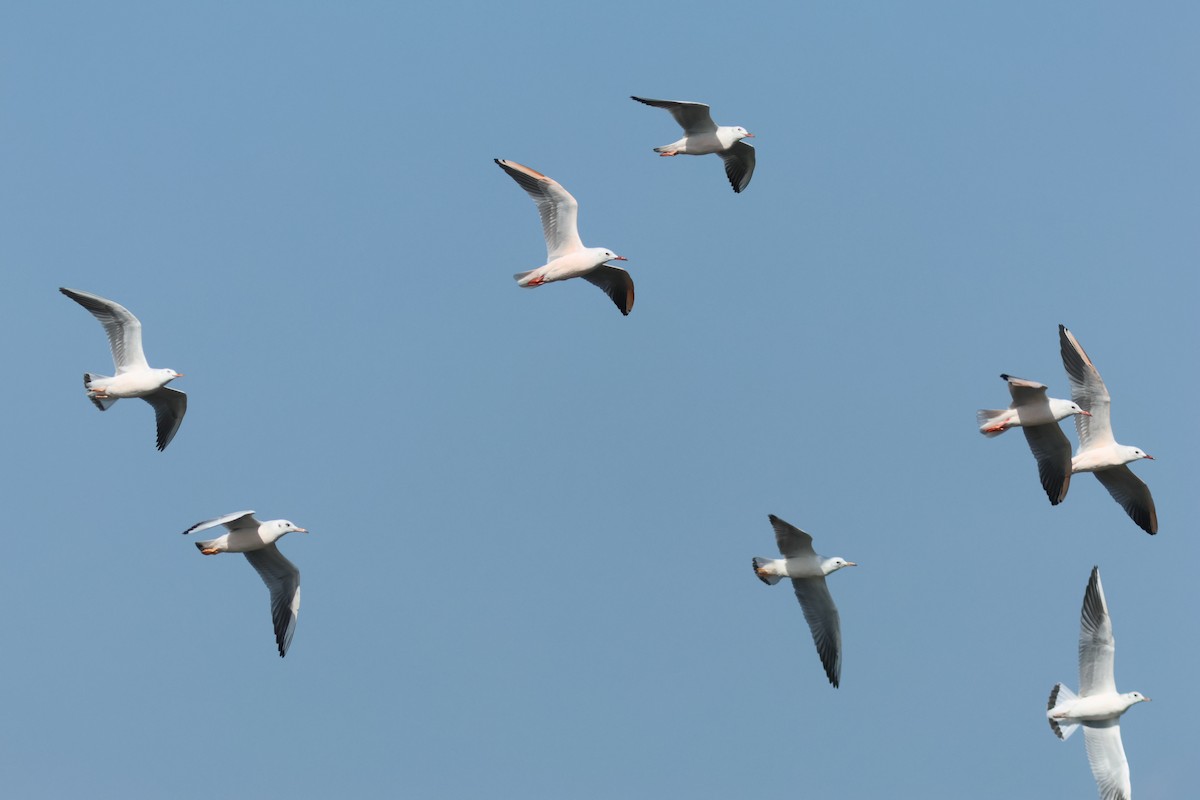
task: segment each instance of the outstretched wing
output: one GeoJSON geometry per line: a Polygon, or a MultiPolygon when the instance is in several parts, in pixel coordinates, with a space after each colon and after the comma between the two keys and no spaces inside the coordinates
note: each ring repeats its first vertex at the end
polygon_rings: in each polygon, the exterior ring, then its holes
{"type": "Polygon", "coordinates": [[[715,132],[717,128],[710,115],[710,107],[706,104],[684,101],[649,99],[635,96],[631,96],[632,100],[651,106],[668,110],[677,122],[688,136],[715,132]]]}
{"type": "Polygon", "coordinates": [[[816,556],[812,543],[812,537],[808,534],[774,515],[769,515],[769,519],[775,532],[779,551],[785,558],[812,557],[816,556]]]}
{"type": "Polygon", "coordinates": [[[241,528],[258,528],[261,523],[255,519],[253,510],[247,510],[224,515],[220,517],[204,521],[196,524],[181,533],[185,535],[222,525],[231,531],[241,528]]]}
{"type": "Polygon", "coordinates": [[[266,547],[243,553],[258,573],[270,591],[272,617],[276,641],[280,657],[284,657],[290,645],[296,626],[300,601],[300,574],[294,564],[281,554],[276,545],[272,543],[266,547]]]}
{"type": "Polygon", "coordinates": [[[1118,718],[1104,721],[1083,722],[1086,748],[1090,765],[1095,779],[1101,800],[1131,800],[1131,785],[1128,764],[1121,739],[1118,718]]]}
{"type": "Polygon", "coordinates": [[[1057,422],[1043,425],[1027,426],[1022,427],[1026,439],[1037,461],[1040,481],[1052,505],[1057,505],[1063,501],[1068,491],[1071,477],[1071,445],[1057,422]]]}
{"type": "Polygon", "coordinates": [[[142,398],[155,409],[157,430],[157,450],[162,451],[172,441],[180,426],[187,409],[187,398],[185,393],[168,387],[164,387],[142,398]]]}
{"type": "Polygon", "coordinates": [[[1098,694],[1115,693],[1116,689],[1113,669],[1115,646],[1111,624],[1100,578],[1098,567],[1094,567],[1087,586],[1081,612],[1081,627],[1079,643],[1080,696],[1086,697],[1098,694]]]}
{"type": "Polygon", "coordinates": [[[532,169],[513,161],[494,159],[497,164],[520,185],[535,202],[541,219],[547,248],[547,262],[561,256],[584,248],[577,229],[578,204],[574,197],[556,181],[532,169]]]}
{"type": "Polygon", "coordinates": [[[1003,373],[1000,377],[1005,380],[1008,384],[1014,406],[1037,404],[1046,402],[1047,386],[1037,382],[1023,379],[1003,373]]]}
{"type": "Polygon", "coordinates": [[[611,298],[623,315],[629,315],[634,303],[634,284],[631,277],[627,271],[618,267],[603,264],[592,271],[582,276],[588,282],[600,288],[611,298]]]}
{"type": "Polygon", "coordinates": [[[1093,473],[1136,524],[1146,532],[1152,535],[1157,533],[1157,519],[1155,505],[1149,488],[1126,464],[1117,467],[1097,471],[1093,473]]]}
{"type": "Polygon", "coordinates": [[[1111,429],[1111,400],[1106,387],[1094,365],[1072,333],[1060,324],[1060,347],[1063,363],[1071,384],[1072,398],[1081,408],[1090,412],[1092,416],[1074,415],[1081,451],[1116,443],[1111,429]]]}
{"type": "Polygon", "coordinates": [[[739,193],[747,187],[753,174],[756,162],[755,149],[743,141],[738,141],[728,150],[720,154],[723,161],[727,177],[735,193],[739,193]]]}
{"type": "Polygon", "coordinates": [[[830,594],[824,577],[794,578],[792,582],[796,596],[801,605],[818,653],[828,679],[835,688],[839,686],[840,676],[840,655],[841,651],[840,618],[836,607],[830,594]]]}
{"type": "Polygon", "coordinates": [[[90,312],[102,325],[108,338],[117,374],[136,369],[149,369],[143,350],[140,321],[122,305],[94,294],[60,287],[60,292],[74,300],[90,312]]]}

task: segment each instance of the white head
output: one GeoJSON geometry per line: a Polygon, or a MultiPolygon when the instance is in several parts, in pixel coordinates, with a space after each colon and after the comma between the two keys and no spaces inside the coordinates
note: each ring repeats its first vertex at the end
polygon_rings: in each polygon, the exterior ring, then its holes
{"type": "Polygon", "coordinates": [[[844,567],[858,566],[856,562],[851,562],[839,557],[825,558],[821,566],[824,574],[827,575],[844,567]]]}
{"type": "Polygon", "coordinates": [[[619,261],[627,261],[627,258],[616,254],[612,251],[606,248],[593,248],[596,252],[597,256],[600,260],[600,263],[614,260],[619,261]]]}
{"type": "Polygon", "coordinates": [[[184,375],[168,368],[155,370],[164,378],[163,385],[173,380],[184,375]]]}
{"type": "Polygon", "coordinates": [[[1083,409],[1076,403],[1070,400],[1055,398],[1049,398],[1049,403],[1052,413],[1056,420],[1064,419],[1069,416],[1075,415],[1092,416],[1091,413],[1083,409]]]}
{"type": "Polygon", "coordinates": [[[1123,449],[1127,462],[1125,463],[1141,459],[1147,459],[1154,460],[1154,457],[1146,453],[1139,448],[1132,446],[1124,446],[1123,449]]]}
{"type": "Polygon", "coordinates": [[[262,525],[270,532],[275,532],[280,536],[290,532],[299,532],[308,533],[306,529],[297,526],[289,520],[273,520],[262,525]]]}
{"type": "Polygon", "coordinates": [[[739,126],[735,126],[731,129],[738,135],[738,139],[750,138],[754,138],[754,134],[751,133],[743,127],[739,126]]]}
{"type": "Polygon", "coordinates": [[[1140,702],[1149,702],[1150,698],[1146,697],[1138,692],[1134,691],[1123,695],[1128,702],[1129,707],[1140,702]]]}

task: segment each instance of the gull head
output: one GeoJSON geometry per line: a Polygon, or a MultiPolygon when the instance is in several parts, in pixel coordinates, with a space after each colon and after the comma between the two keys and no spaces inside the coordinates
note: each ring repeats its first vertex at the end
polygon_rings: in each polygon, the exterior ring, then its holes
{"type": "Polygon", "coordinates": [[[612,260],[621,261],[629,261],[626,257],[618,255],[610,250],[601,248],[599,255],[603,256],[602,263],[612,260]]]}
{"type": "Polygon", "coordinates": [[[833,557],[825,560],[822,564],[823,573],[827,575],[844,567],[849,567],[858,566],[857,562],[851,562],[839,557],[833,557]]]}
{"type": "Polygon", "coordinates": [[[1131,460],[1146,459],[1154,460],[1154,457],[1135,447],[1131,447],[1130,450],[1131,460]]]}
{"type": "Polygon", "coordinates": [[[749,138],[754,138],[754,134],[751,133],[743,127],[739,126],[735,126],[732,130],[738,135],[738,139],[749,138]]]}
{"type": "Polygon", "coordinates": [[[1149,702],[1151,699],[1136,691],[1125,693],[1124,697],[1128,702],[1130,706],[1142,702],[1149,702]]]}
{"type": "Polygon", "coordinates": [[[268,524],[274,528],[280,536],[290,532],[296,532],[309,533],[306,529],[297,526],[293,523],[287,520],[275,520],[268,524]]]}
{"type": "Polygon", "coordinates": [[[156,370],[164,379],[163,383],[165,384],[170,381],[183,376],[183,374],[179,373],[172,369],[166,368],[162,369],[156,370]]]}

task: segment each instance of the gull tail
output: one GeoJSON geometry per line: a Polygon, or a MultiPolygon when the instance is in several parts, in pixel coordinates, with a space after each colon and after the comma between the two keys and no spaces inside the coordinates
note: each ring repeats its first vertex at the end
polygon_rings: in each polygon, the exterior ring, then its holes
{"type": "Polygon", "coordinates": [[[995,426],[1001,423],[1007,409],[981,409],[977,411],[977,422],[980,428],[980,432],[984,435],[990,438],[997,436],[1004,432],[1003,430],[993,431],[987,431],[986,428],[995,426]]]}
{"type": "Polygon", "coordinates": [[[774,575],[765,575],[759,572],[760,568],[770,563],[773,560],[759,557],[753,557],[752,562],[756,576],[766,584],[773,585],[779,582],[782,576],[774,575]]]}
{"type": "Polygon", "coordinates": [[[117,398],[98,398],[91,394],[91,383],[94,381],[104,381],[109,380],[111,376],[106,376],[90,373],[84,373],[84,386],[89,392],[88,398],[99,410],[104,411],[117,402],[117,398]]]}
{"type": "Polygon", "coordinates": [[[194,544],[198,550],[202,551],[210,548],[218,541],[214,539],[215,540],[195,541],[194,544]]]}
{"type": "Polygon", "coordinates": [[[1058,683],[1052,689],[1049,698],[1047,708],[1047,716],[1050,726],[1057,737],[1063,740],[1067,739],[1079,728],[1079,722],[1056,719],[1053,715],[1058,708],[1064,711],[1077,700],[1077,695],[1062,683],[1058,683]]]}

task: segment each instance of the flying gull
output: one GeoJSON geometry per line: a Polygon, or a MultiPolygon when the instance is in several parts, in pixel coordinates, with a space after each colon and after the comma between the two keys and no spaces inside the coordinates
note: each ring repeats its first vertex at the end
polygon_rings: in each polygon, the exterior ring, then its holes
{"type": "Polygon", "coordinates": [[[1070,415],[1091,415],[1073,401],[1047,397],[1047,387],[1040,383],[1003,374],[999,376],[1008,383],[1012,401],[1008,409],[981,409],[976,413],[980,431],[986,437],[994,437],[1013,427],[1021,427],[1038,464],[1039,477],[1052,505],[1061,503],[1068,491],[1071,473],[1071,444],[1057,423],[1070,415]]]}
{"type": "Polygon", "coordinates": [[[292,531],[307,533],[307,529],[301,528],[286,520],[257,521],[252,510],[237,512],[198,523],[183,532],[184,535],[223,525],[230,531],[215,539],[194,542],[203,555],[213,555],[226,552],[241,552],[258,573],[270,591],[272,617],[276,641],[280,657],[285,656],[294,634],[300,603],[300,574],[294,564],[281,554],[276,544],[277,540],[292,531]]]}
{"type": "Polygon", "coordinates": [[[121,398],[142,398],[154,408],[157,428],[157,449],[161,451],[172,441],[182,422],[187,406],[186,394],[165,385],[183,375],[171,369],[154,369],[149,366],[142,348],[141,324],[137,318],[122,305],[97,295],[82,291],[60,288],[60,292],[83,306],[101,323],[108,337],[115,367],[116,376],[84,373],[84,384],[88,397],[99,410],[105,411],[121,398]]]}
{"type": "Polygon", "coordinates": [[[1131,800],[1131,790],[1129,770],[1120,734],[1119,718],[1133,705],[1150,699],[1137,692],[1117,693],[1114,675],[1114,637],[1098,569],[1093,567],[1082,606],[1079,651],[1080,691],[1078,697],[1062,683],[1056,684],[1049,696],[1047,715],[1051,729],[1058,738],[1065,740],[1083,725],[1089,762],[1102,800],[1131,800]]]}
{"type": "Polygon", "coordinates": [[[717,126],[711,118],[709,105],[694,102],[652,99],[630,96],[633,100],[654,107],[668,110],[684,131],[684,137],[668,145],[654,148],[661,156],[718,154],[723,160],[727,177],[734,191],[739,194],[748,186],[754,171],[756,161],[754,148],[743,140],[754,136],[741,126],[717,126]]]}
{"type": "Polygon", "coordinates": [[[1118,444],[1111,429],[1111,400],[1107,389],[1096,368],[1073,334],[1063,326],[1059,325],[1061,356],[1072,387],[1072,397],[1079,406],[1091,413],[1075,417],[1080,446],[1072,461],[1072,473],[1092,472],[1139,527],[1153,536],[1158,530],[1155,506],[1148,486],[1134,474],[1127,464],[1140,459],[1154,459],[1139,448],[1118,444]]]}
{"type": "Polygon", "coordinates": [[[858,565],[838,557],[825,558],[815,553],[810,535],[771,514],[769,518],[775,532],[778,548],[784,559],[772,559],[756,557],[752,560],[755,573],[766,584],[773,585],[783,577],[789,577],[811,631],[819,655],[829,681],[835,688],[839,686],[841,659],[840,617],[827,587],[825,577],[831,573],[844,567],[858,565]]]}
{"type": "Polygon", "coordinates": [[[532,288],[548,283],[580,277],[598,287],[611,298],[623,315],[629,315],[634,303],[634,284],[628,271],[605,263],[611,260],[624,261],[628,260],[603,247],[584,247],[577,229],[578,203],[558,182],[532,169],[512,161],[494,159],[496,163],[522,187],[535,202],[541,218],[547,250],[547,263],[541,267],[513,275],[521,287],[532,288]]]}

